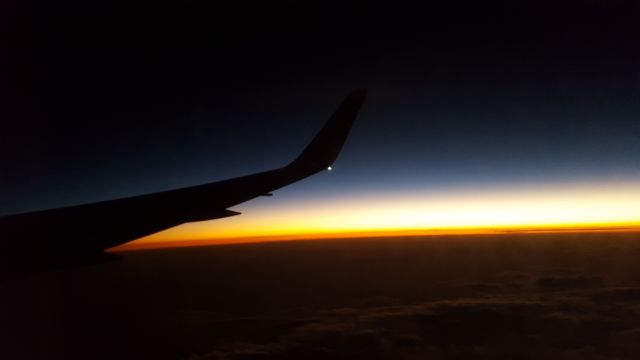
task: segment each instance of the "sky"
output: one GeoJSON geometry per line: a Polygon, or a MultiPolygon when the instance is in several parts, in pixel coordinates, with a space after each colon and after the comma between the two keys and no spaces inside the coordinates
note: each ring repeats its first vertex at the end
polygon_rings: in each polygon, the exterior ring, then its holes
{"type": "Polygon", "coordinates": [[[640,95],[638,3],[627,1],[568,1],[561,5],[544,2],[433,2],[428,4],[369,2],[280,2],[235,4],[102,1],[89,4],[71,1],[62,8],[53,4],[16,7],[11,29],[17,36],[8,46],[10,71],[5,82],[0,139],[0,215],[72,205],[190,186],[266,170],[286,164],[302,150],[345,95],[355,88],[368,87],[369,95],[334,169],[275,192],[275,197],[258,199],[232,208],[244,213],[237,217],[184,226],[160,234],[150,240],[252,237],[350,231],[588,226],[628,227],[640,225],[640,95]]]}

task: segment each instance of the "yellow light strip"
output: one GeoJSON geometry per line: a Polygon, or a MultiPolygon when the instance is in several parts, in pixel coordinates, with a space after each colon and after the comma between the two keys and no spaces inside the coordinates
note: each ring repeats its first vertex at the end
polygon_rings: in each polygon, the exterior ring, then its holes
{"type": "Polygon", "coordinates": [[[610,182],[602,184],[571,185],[528,188],[488,189],[482,191],[450,192],[437,194],[427,192],[395,193],[367,196],[347,196],[303,203],[278,203],[270,199],[246,205],[247,209],[237,208],[243,215],[229,218],[182,225],[138,240],[133,244],[191,241],[238,242],[242,239],[335,236],[339,234],[356,234],[406,231],[425,233],[443,231],[471,231],[567,229],[609,229],[632,228],[640,226],[640,184],[610,182]]]}

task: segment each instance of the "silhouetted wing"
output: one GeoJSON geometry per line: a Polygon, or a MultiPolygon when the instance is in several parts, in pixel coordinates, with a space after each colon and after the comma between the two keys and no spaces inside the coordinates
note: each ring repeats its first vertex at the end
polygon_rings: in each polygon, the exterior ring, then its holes
{"type": "Polygon", "coordinates": [[[183,223],[221,218],[240,214],[227,208],[257,197],[310,176],[327,168],[335,161],[343,145],[366,95],[365,89],[355,91],[346,97],[332,116],[311,142],[295,160],[281,168],[255,174],[197,186],[121,199],[2,217],[0,219],[1,248],[4,264],[32,262],[27,266],[38,265],[50,266],[58,263],[93,263],[108,259],[114,255],[105,254],[103,250],[183,223]]]}

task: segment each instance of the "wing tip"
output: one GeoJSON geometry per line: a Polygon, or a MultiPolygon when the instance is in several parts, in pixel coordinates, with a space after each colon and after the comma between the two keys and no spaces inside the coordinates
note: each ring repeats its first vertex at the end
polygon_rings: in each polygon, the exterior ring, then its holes
{"type": "Polygon", "coordinates": [[[363,102],[366,97],[368,93],[368,88],[364,87],[360,88],[358,88],[352,91],[348,96],[349,97],[353,97],[363,102]]]}
{"type": "Polygon", "coordinates": [[[332,165],[337,158],[365,99],[368,92],[368,88],[359,88],[354,90],[346,96],[326,123],[300,155],[289,165],[304,172],[307,176],[323,170],[332,165]]]}

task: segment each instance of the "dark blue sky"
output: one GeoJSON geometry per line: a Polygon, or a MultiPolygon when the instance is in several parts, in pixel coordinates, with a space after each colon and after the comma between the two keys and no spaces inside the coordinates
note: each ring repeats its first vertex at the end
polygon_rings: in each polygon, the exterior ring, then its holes
{"type": "Polygon", "coordinates": [[[320,197],[327,192],[376,193],[391,189],[445,189],[618,180],[640,182],[640,51],[638,47],[640,8],[635,2],[575,1],[557,5],[495,2],[418,5],[344,2],[339,4],[283,2],[266,4],[218,5],[194,2],[184,5],[104,2],[20,10],[15,26],[16,41],[9,49],[12,70],[7,85],[0,141],[0,212],[4,214],[81,203],[193,185],[259,171],[286,164],[297,155],[348,92],[357,87],[368,87],[371,92],[333,173],[300,186],[299,197],[320,197]]]}

